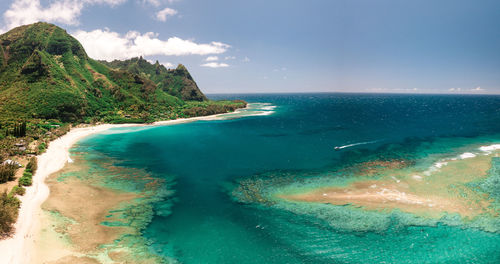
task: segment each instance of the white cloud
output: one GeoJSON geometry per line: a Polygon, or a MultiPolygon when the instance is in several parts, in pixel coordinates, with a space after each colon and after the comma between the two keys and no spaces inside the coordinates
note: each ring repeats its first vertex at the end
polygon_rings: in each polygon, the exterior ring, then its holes
{"type": "Polygon", "coordinates": [[[386,92],[390,90],[388,88],[374,87],[375,88],[370,88],[366,89],[366,91],[377,92],[386,92]]]}
{"type": "Polygon", "coordinates": [[[92,4],[107,4],[111,6],[115,6],[123,3],[127,1],[128,0],[82,0],[84,1],[79,1],[77,2],[82,2],[92,4]]]}
{"type": "Polygon", "coordinates": [[[174,68],[175,66],[175,65],[169,62],[160,62],[160,64],[167,68],[174,68]]]}
{"type": "Polygon", "coordinates": [[[42,6],[40,0],[18,0],[13,2],[3,15],[5,24],[5,31],[21,25],[28,24],[40,21],[60,23],[68,25],[78,25],[78,19],[81,14],[82,10],[86,5],[105,4],[112,6],[119,5],[127,0],[59,0],[51,1],[47,6],[42,6]]]}
{"type": "Polygon", "coordinates": [[[228,60],[233,60],[237,58],[234,56],[227,56],[223,59],[228,60]]]}
{"type": "Polygon", "coordinates": [[[486,90],[484,89],[479,86],[478,86],[472,89],[468,89],[454,88],[449,88],[448,91],[451,92],[462,92],[462,91],[466,93],[469,92],[483,92],[486,90]]]}
{"type": "Polygon", "coordinates": [[[154,6],[157,7],[161,5],[161,1],[159,0],[142,0],[141,2],[144,4],[149,4],[154,6]]]}
{"type": "Polygon", "coordinates": [[[22,25],[39,21],[56,22],[71,25],[79,24],[77,18],[79,17],[84,3],[73,1],[60,1],[52,2],[48,7],[42,7],[39,0],[21,0],[19,1],[14,1],[8,10],[4,14],[4,18],[6,26],[9,29],[22,25]]]}
{"type": "Polygon", "coordinates": [[[218,61],[219,60],[218,56],[210,56],[206,58],[205,61],[218,61]]]}
{"type": "Polygon", "coordinates": [[[166,21],[168,17],[176,15],[178,12],[179,11],[170,8],[166,8],[156,13],[156,19],[160,21],[164,22],[166,21]]]}
{"type": "Polygon", "coordinates": [[[210,62],[210,63],[203,64],[200,66],[214,68],[218,68],[229,67],[229,65],[225,63],[210,62]]]}
{"type": "MultiPolygon", "coordinates": [[[[159,62],[159,64],[160,64],[166,67],[166,68],[170,68],[174,67],[174,64],[173,64],[169,62],[159,62]]],[[[152,64],[156,64],[156,61],[154,61],[147,59],[148,62],[152,64]]]]}
{"type": "Polygon", "coordinates": [[[181,0],[141,0],[139,1],[143,4],[148,4],[157,7],[164,3],[168,3],[171,4],[175,2],[179,2],[181,0]]]}
{"type": "Polygon", "coordinates": [[[158,39],[158,34],[151,32],[142,34],[136,31],[130,31],[124,35],[112,31],[99,29],[88,32],[80,30],[73,34],[82,44],[90,57],[97,59],[111,60],[116,59],[124,59],[139,56],[163,55],[168,56],[195,55],[199,55],[220,54],[225,52],[231,46],[220,42],[213,42],[205,44],[199,44],[189,40],[184,40],[177,37],[172,37],[165,40],[158,39]]]}
{"type": "Polygon", "coordinates": [[[479,86],[478,86],[475,88],[470,90],[473,91],[484,91],[484,89],[483,89],[479,86]]]}
{"type": "Polygon", "coordinates": [[[250,62],[250,59],[247,57],[246,57],[241,61],[246,62],[250,62]]]}

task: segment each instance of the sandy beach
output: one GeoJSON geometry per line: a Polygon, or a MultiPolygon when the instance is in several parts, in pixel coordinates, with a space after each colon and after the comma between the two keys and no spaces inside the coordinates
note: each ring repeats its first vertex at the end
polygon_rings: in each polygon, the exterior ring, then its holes
{"type": "MultiPolygon", "coordinates": [[[[102,132],[109,129],[123,127],[154,126],[161,126],[178,124],[203,120],[207,121],[212,120],[222,120],[226,114],[217,114],[217,115],[206,116],[163,121],[156,122],[152,124],[105,124],[93,126],[79,127],[73,128],[65,135],[51,142],[45,153],[38,156],[38,168],[33,178],[33,185],[27,188],[25,195],[20,197],[22,203],[17,221],[15,225],[15,232],[12,237],[0,241],[1,263],[10,263],[14,264],[29,263],[37,263],[33,256],[35,246],[39,241],[40,220],[43,216],[41,206],[47,199],[49,195],[49,188],[45,182],[48,176],[62,169],[67,163],[69,159],[69,149],[78,141],[90,135],[102,132]]],[[[239,109],[229,114],[233,115],[240,112],[243,109],[239,109]]]]}

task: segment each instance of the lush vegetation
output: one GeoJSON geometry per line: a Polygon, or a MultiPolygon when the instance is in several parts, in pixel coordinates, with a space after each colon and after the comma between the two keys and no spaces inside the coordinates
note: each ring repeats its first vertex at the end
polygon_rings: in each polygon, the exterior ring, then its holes
{"type": "MultiPolygon", "coordinates": [[[[0,165],[0,183],[4,183],[8,181],[11,181],[15,179],[15,173],[17,169],[17,166],[13,164],[7,163],[3,163],[3,161],[0,165]]],[[[1,158],[0,161],[1,163],[1,158]]]]}
{"type": "Polygon", "coordinates": [[[32,157],[31,157],[27,165],[26,164],[26,169],[24,170],[23,175],[19,180],[18,184],[20,187],[25,186],[31,186],[32,184],[32,178],[37,168],[37,160],[36,156],[32,157]]]}
{"type": "Polygon", "coordinates": [[[14,186],[9,194],[9,195],[13,196],[15,195],[19,195],[21,196],[25,194],[26,189],[24,187],[20,186],[14,186]]]}
{"type": "Polygon", "coordinates": [[[246,106],[246,102],[237,100],[235,101],[204,101],[200,102],[194,101],[189,102],[183,110],[181,114],[185,117],[204,116],[235,111],[237,109],[246,106]]]}
{"type": "MultiPolygon", "coordinates": [[[[71,125],[70,123],[62,123],[56,120],[31,119],[31,120],[25,122],[26,130],[25,128],[25,133],[17,136],[6,133],[17,124],[13,121],[5,121],[0,129],[0,159],[14,156],[25,155],[37,155],[44,152],[48,142],[66,133],[70,129],[71,125]]],[[[0,113],[0,119],[2,116],[0,113]]]]}
{"type": "Polygon", "coordinates": [[[38,157],[34,156],[32,157],[31,157],[27,165],[26,166],[25,172],[29,172],[33,174],[35,174],[36,171],[38,167],[37,164],[37,158],[38,157]]]}
{"type": "Polygon", "coordinates": [[[32,184],[32,173],[24,171],[23,175],[19,180],[19,186],[31,186],[32,184]]]}
{"type": "Polygon", "coordinates": [[[14,195],[9,195],[5,192],[0,195],[0,238],[9,235],[12,230],[12,227],[15,222],[17,218],[18,213],[18,209],[20,205],[20,201],[14,195]]]}

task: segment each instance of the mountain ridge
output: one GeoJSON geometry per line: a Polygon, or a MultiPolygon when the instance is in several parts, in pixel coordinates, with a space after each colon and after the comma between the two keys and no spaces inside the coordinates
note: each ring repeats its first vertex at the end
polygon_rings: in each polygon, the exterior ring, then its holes
{"type": "Polygon", "coordinates": [[[208,101],[207,97],[203,94],[187,69],[184,65],[180,64],[174,69],[168,69],[157,61],[153,64],[142,58],[142,56],[140,57],[133,58],[126,60],[114,60],[110,62],[104,61],[98,61],[111,68],[125,70],[136,74],[141,75],[154,81],[157,86],[168,93],[177,97],[185,101],[191,100],[196,101],[208,101]]]}
{"type": "Polygon", "coordinates": [[[174,70],[169,70],[158,63],[152,64],[141,58],[135,58],[123,61],[100,62],[89,57],[82,45],[62,28],[48,23],[40,22],[18,27],[0,35],[0,109],[1,113],[0,120],[54,119],[66,122],[146,122],[198,115],[204,115],[203,111],[188,111],[194,107],[206,107],[212,103],[222,107],[211,107],[217,112],[227,112],[243,106],[240,102],[236,103],[228,101],[224,103],[209,101],[201,91],[185,66],[180,65],[174,70]]]}

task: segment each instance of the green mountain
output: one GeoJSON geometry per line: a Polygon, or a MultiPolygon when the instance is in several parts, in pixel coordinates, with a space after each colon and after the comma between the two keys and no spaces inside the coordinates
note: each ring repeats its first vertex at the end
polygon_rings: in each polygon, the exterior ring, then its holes
{"type": "MultiPolygon", "coordinates": [[[[113,122],[140,122],[189,116],[193,114],[213,113],[198,110],[213,103],[207,100],[205,104],[187,102],[187,100],[206,101],[206,97],[201,92],[185,67],[181,65],[175,70],[168,70],[158,63],[153,65],[142,59],[134,59],[122,62],[117,61],[104,64],[89,57],[80,43],[63,29],[49,23],[36,23],[15,28],[0,36],[0,120],[55,119],[65,122],[92,122],[96,121],[113,122]],[[197,111],[188,110],[197,106],[197,111]]],[[[219,112],[230,111],[242,106],[241,103],[226,102],[212,102],[218,107],[211,107],[219,112]]]]}
{"type": "Polygon", "coordinates": [[[180,63],[176,69],[168,69],[159,63],[157,60],[155,64],[152,64],[140,57],[141,58],[133,58],[125,61],[115,60],[111,62],[101,61],[100,62],[112,68],[125,70],[149,79],[153,81],[158,87],[168,93],[186,101],[206,101],[207,99],[205,95],[200,90],[185,66],[180,63]]]}

